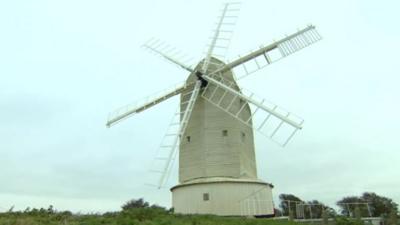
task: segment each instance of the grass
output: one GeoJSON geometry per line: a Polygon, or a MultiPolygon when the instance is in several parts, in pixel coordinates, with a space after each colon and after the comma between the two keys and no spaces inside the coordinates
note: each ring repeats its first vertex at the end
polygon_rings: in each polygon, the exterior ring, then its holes
{"type": "MultiPolygon", "coordinates": [[[[52,206],[47,209],[28,209],[22,212],[20,211],[14,212],[0,213],[0,225],[301,225],[305,225],[305,223],[298,223],[285,220],[261,219],[238,217],[224,217],[209,215],[185,215],[175,214],[161,207],[153,206],[150,207],[146,205],[145,207],[131,208],[127,207],[121,211],[115,212],[109,212],[101,214],[74,214],[68,211],[59,212],[54,210],[52,206]]],[[[329,225],[364,225],[364,223],[360,220],[338,216],[335,220],[324,224],[329,225]]],[[[324,222],[314,223],[312,225],[322,225],[324,222]]],[[[390,225],[396,225],[399,223],[395,222],[386,224],[390,225]]]]}
{"type": "Polygon", "coordinates": [[[238,217],[223,217],[208,215],[183,215],[173,214],[162,209],[144,208],[135,208],[133,209],[125,210],[118,212],[112,212],[101,214],[84,214],[80,215],[67,212],[51,212],[44,210],[34,210],[26,212],[18,212],[0,213],[0,225],[98,225],[102,224],[107,225],[190,225],[273,225],[297,225],[298,223],[286,221],[267,219],[240,218],[238,217]]]}

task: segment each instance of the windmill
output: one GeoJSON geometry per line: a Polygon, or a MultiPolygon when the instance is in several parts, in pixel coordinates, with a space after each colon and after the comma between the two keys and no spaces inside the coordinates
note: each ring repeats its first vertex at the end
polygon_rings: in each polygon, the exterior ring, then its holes
{"type": "Polygon", "coordinates": [[[272,185],[257,178],[253,130],[257,131],[283,146],[287,144],[296,132],[302,128],[303,120],[291,113],[239,87],[237,83],[238,80],[322,39],[313,26],[309,26],[292,34],[230,62],[224,62],[223,57],[219,50],[225,51],[229,45],[232,32],[231,28],[236,22],[239,3],[225,3],[223,8],[204,58],[194,67],[188,65],[172,55],[170,47],[157,40],[150,40],[144,47],[189,72],[188,78],[180,85],[175,86],[169,90],[140,104],[126,106],[111,113],[107,122],[108,127],[177,95],[180,95],[180,106],[160,147],[160,156],[156,158],[161,162],[160,168],[155,171],[161,174],[157,185],[160,189],[165,183],[172,169],[174,160],[179,152],[179,183],[171,188],[172,196],[172,204],[176,213],[195,214],[238,215],[269,216],[275,214],[272,199],[272,185]]]}

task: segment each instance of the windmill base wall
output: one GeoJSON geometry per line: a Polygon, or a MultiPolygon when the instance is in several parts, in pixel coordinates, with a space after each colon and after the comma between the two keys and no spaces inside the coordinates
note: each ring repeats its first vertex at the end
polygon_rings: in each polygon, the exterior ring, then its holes
{"type": "Polygon", "coordinates": [[[186,214],[210,214],[224,216],[274,216],[274,208],[272,196],[272,185],[258,180],[251,180],[229,179],[228,180],[220,179],[221,180],[207,181],[200,181],[189,183],[184,183],[171,188],[172,196],[172,203],[175,213],[186,214]]]}

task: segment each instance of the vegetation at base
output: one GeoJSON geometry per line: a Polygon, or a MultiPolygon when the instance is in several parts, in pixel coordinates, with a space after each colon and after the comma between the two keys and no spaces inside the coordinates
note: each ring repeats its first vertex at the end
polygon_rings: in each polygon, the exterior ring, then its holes
{"type": "Polygon", "coordinates": [[[184,215],[174,214],[169,210],[162,209],[162,208],[147,207],[145,208],[131,208],[117,212],[110,212],[102,214],[73,214],[69,212],[52,212],[42,209],[39,210],[35,209],[29,211],[19,212],[9,212],[0,214],[0,225],[263,225],[298,225],[298,223],[288,221],[265,219],[256,219],[233,217],[223,217],[208,215],[184,215]]]}
{"type": "Polygon", "coordinates": [[[386,216],[390,215],[393,212],[398,212],[398,204],[391,199],[386,197],[380,196],[374,193],[370,192],[366,192],[359,196],[354,196],[346,197],[337,202],[337,203],[340,208],[340,213],[344,215],[348,215],[350,216],[359,212],[362,216],[371,214],[372,217],[379,217],[383,215],[386,216]],[[365,204],[363,208],[362,205],[355,205],[353,204],[347,205],[344,203],[355,203],[353,202],[364,203],[368,203],[369,209],[365,204]]]}
{"type": "Polygon", "coordinates": [[[335,221],[335,225],[364,225],[364,222],[362,221],[358,218],[355,219],[346,217],[336,217],[334,221],[335,221]]]}
{"type": "Polygon", "coordinates": [[[305,219],[316,218],[322,218],[324,213],[329,217],[334,217],[336,214],[335,210],[325,205],[317,200],[308,201],[304,201],[298,197],[292,194],[279,194],[280,203],[279,207],[280,205],[282,215],[286,215],[293,216],[298,215],[302,210],[302,215],[305,219]],[[300,204],[305,204],[303,206],[300,204]]]}
{"type": "MultiPolygon", "coordinates": [[[[238,217],[224,217],[209,215],[186,215],[174,214],[173,209],[169,209],[156,205],[151,205],[142,199],[135,199],[128,201],[121,206],[122,210],[114,212],[83,214],[75,214],[68,211],[56,211],[52,205],[46,209],[42,208],[38,209],[29,207],[23,211],[14,211],[12,206],[8,212],[0,213],[0,225],[176,225],[271,225],[297,225],[305,223],[297,223],[292,221],[293,217],[298,213],[299,207],[296,207],[295,203],[307,203],[312,211],[312,218],[321,218],[321,222],[313,222],[314,225],[363,225],[368,223],[361,222],[362,210],[359,205],[355,205],[354,209],[346,207],[347,211],[342,207],[339,215],[331,208],[323,204],[316,200],[305,202],[296,196],[289,194],[282,194],[280,197],[281,203],[280,205],[281,209],[275,209],[276,215],[279,216],[285,213],[291,214],[291,219],[287,220],[261,219],[238,217]],[[319,205],[320,210],[312,208],[313,205],[319,205]]],[[[398,205],[390,199],[376,195],[375,193],[365,193],[359,198],[367,199],[370,204],[370,209],[373,215],[377,215],[383,219],[383,224],[388,225],[399,225],[398,205]]],[[[338,202],[340,207],[344,202],[352,203],[348,200],[358,197],[347,197],[338,202]]],[[[301,213],[306,213],[306,207],[301,213]]],[[[307,219],[307,215],[302,216],[307,219]]],[[[360,203],[360,199],[356,200],[360,203]]]]}
{"type": "Polygon", "coordinates": [[[173,209],[169,209],[156,205],[151,205],[142,199],[135,199],[127,202],[121,206],[122,210],[115,212],[108,212],[101,214],[74,214],[68,211],[56,211],[51,205],[47,209],[41,208],[42,209],[28,208],[23,211],[13,211],[12,207],[7,213],[0,213],[0,225],[262,225],[297,225],[298,223],[288,221],[265,219],[259,219],[239,217],[222,217],[210,215],[182,215],[173,213],[173,209]]]}
{"type": "Polygon", "coordinates": [[[378,195],[372,192],[366,192],[359,196],[353,196],[345,197],[338,201],[336,205],[340,208],[338,213],[332,208],[323,204],[317,200],[308,201],[304,201],[298,197],[292,194],[283,194],[279,195],[280,203],[280,210],[276,211],[278,215],[295,216],[298,218],[310,219],[312,218],[335,217],[339,215],[355,218],[368,217],[382,217],[386,219],[391,218],[391,220],[395,221],[398,211],[398,204],[393,201],[392,199],[378,195]]]}

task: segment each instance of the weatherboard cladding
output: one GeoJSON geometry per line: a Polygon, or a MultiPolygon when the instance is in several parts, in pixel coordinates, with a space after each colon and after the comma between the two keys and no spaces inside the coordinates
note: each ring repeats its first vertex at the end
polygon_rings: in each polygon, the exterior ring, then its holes
{"type": "MultiPolygon", "coordinates": [[[[183,140],[180,146],[179,159],[179,179],[180,183],[189,181],[196,178],[220,176],[221,177],[246,178],[257,178],[256,166],[254,148],[253,133],[252,129],[203,98],[199,96],[196,102],[185,132],[184,137],[190,136],[190,142],[183,140]],[[223,133],[225,129],[227,132],[225,137],[223,133]],[[246,135],[242,139],[242,133],[246,135]]],[[[245,103],[246,105],[241,112],[240,116],[244,118],[249,118],[251,114],[250,108],[248,104],[236,98],[231,107],[232,111],[237,112],[245,103]]],[[[181,102],[187,101],[190,97],[189,92],[193,89],[189,88],[181,94],[181,102]]],[[[214,96],[219,98],[223,95],[224,91],[219,88],[215,93],[213,88],[209,88],[206,92],[214,92],[214,96]]],[[[232,102],[233,96],[226,94],[221,104],[228,105],[232,102]]],[[[233,76],[230,70],[223,74],[224,78],[233,81],[233,76]]],[[[196,80],[195,74],[191,74],[186,83],[190,83],[196,80]]],[[[181,105],[181,112],[184,112],[187,106],[181,105]]],[[[235,84],[234,89],[239,90],[238,86],[235,84]]],[[[198,68],[202,65],[199,64],[198,68]]]]}
{"type": "Polygon", "coordinates": [[[187,183],[173,187],[171,190],[173,194],[172,198],[174,209],[176,213],[191,214],[212,214],[224,216],[241,215],[272,215],[274,211],[273,209],[272,192],[272,185],[262,182],[256,181],[236,180],[223,180],[219,179],[219,181],[203,181],[200,183],[187,183]],[[204,200],[204,194],[208,194],[208,200],[204,200]]]}

